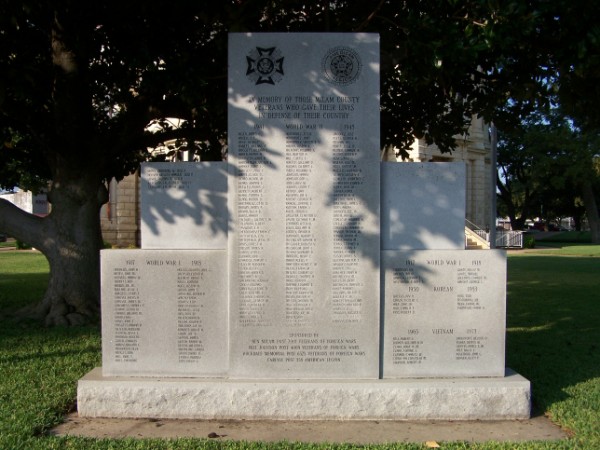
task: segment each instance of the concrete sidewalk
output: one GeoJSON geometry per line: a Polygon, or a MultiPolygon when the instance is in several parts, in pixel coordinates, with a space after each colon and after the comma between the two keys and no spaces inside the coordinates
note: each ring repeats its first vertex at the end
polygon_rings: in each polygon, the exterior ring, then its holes
{"type": "Polygon", "coordinates": [[[569,435],[544,416],[537,416],[528,420],[508,421],[337,421],[225,421],[129,419],[97,419],[81,418],[75,413],[67,417],[65,422],[52,430],[51,434],[60,436],[69,435],[99,438],[166,438],[189,437],[220,440],[253,441],[275,442],[284,440],[292,442],[310,442],[314,443],[329,442],[360,444],[398,442],[423,443],[427,442],[456,441],[476,442],[495,441],[517,442],[535,440],[555,440],[566,439],[569,435]]]}

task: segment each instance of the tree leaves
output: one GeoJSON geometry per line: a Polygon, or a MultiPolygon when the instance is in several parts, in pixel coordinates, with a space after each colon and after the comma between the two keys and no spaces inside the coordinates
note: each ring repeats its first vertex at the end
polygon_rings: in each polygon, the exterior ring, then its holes
{"type": "MultiPolygon", "coordinates": [[[[57,109],[54,94],[56,75],[49,53],[53,22],[57,16],[64,20],[65,41],[85,67],[80,81],[87,86],[88,94],[75,96],[82,103],[74,109],[91,108],[93,117],[75,155],[97,153],[95,166],[102,168],[104,178],[123,176],[148,156],[145,146],[149,144],[145,127],[151,120],[173,116],[186,119],[188,124],[179,137],[197,150],[203,158],[219,158],[226,133],[226,75],[227,33],[233,31],[350,31],[375,32],[381,35],[381,100],[382,146],[394,146],[401,151],[409,148],[416,136],[437,144],[442,151],[451,151],[456,144],[454,136],[466,132],[473,114],[480,115],[508,130],[535,109],[546,108],[558,98],[566,111],[587,127],[600,122],[600,109],[595,107],[600,97],[599,43],[600,39],[600,6],[579,0],[490,2],[486,0],[415,2],[368,1],[324,1],[278,0],[229,1],[212,3],[158,1],[150,4],[110,1],[91,4],[65,0],[56,12],[46,1],[3,2],[3,15],[0,19],[0,85],[5,87],[0,95],[0,127],[7,133],[18,133],[27,151],[0,154],[0,181],[15,180],[6,170],[8,158],[24,158],[19,169],[47,175],[47,155],[64,152],[65,131],[73,128],[60,119],[58,125],[52,118],[57,109]]],[[[85,117],[73,111],[78,121],[85,117]]]]}

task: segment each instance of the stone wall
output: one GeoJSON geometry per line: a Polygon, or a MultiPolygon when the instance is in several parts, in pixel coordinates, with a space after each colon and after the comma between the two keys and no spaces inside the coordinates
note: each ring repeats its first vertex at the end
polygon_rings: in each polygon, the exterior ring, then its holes
{"type": "Polygon", "coordinates": [[[139,190],[139,174],[136,172],[117,183],[115,180],[111,181],[109,188],[109,202],[102,207],[100,212],[103,237],[104,241],[114,246],[123,247],[140,246],[140,213],[139,190]]]}

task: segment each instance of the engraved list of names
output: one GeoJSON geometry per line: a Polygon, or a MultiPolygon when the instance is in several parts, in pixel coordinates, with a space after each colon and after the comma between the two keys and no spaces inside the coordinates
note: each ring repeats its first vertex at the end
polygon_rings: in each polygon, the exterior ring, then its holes
{"type": "Polygon", "coordinates": [[[422,250],[417,252],[403,251],[383,251],[382,264],[385,275],[384,373],[385,378],[450,376],[488,377],[504,375],[504,347],[506,280],[506,256],[503,250],[472,251],[458,250],[422,250]]]}
{"type": "Polygon", "coordinates": [[[109,376],[193,376],[198,377],[221,376],[227,372],[227,292],[226,274],[227,260],[224,250],[104,250],[102,254],[103,374],[109,376]]]}
{"type": "Polygon", "coordinates": [[[234,377],[343,378],[376,378],[378,373],[379,285],[379,111],[378,36],[370,34],[304,34],[300,37],[287,34],[230,34],[229,79],[229,148],[232,231],[229,242],[230,274],[230,372],[234,377]]]}

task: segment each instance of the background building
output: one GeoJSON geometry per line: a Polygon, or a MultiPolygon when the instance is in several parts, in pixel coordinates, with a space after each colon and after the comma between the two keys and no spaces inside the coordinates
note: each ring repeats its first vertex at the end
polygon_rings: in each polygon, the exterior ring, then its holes
{"type": "Polygon", "coordinates": [[[50,206],[45,193],[41,193],[35,195],[30,191],[17,190],[16,192],[0,193],[0,197],[12,203],[21,209],[29,213],[40,216],[46,216],[50,211],[50,206]]]}
{"type": "Polygon", "coordinates": [[[103,240],[111,245],[121,247],[140,246],[140,224],[141,217],[139,196],[140,186],[140,181],[139,173],[137,172],[117,183],[114,178],[109,185],[109,200],[101,209],[100,215],[103,240]]]}

